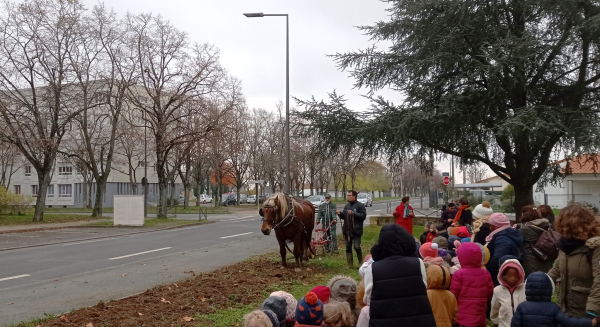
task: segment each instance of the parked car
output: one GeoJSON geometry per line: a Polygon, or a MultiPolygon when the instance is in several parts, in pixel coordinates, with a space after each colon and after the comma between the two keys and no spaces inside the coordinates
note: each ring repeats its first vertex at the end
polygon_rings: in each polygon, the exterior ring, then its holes
{"type": "Polygon", "coordinates": [[[223,195],[222,193],[221,203],[223,206],[236,205],[237,201],[236,194],[232,193],[224,193],[223,195]]]}
{"type": "Polygon", "coordinates": [[[209,195],[205,194],[201,194],[199,198],[201,203],[212,203],[213,199],[209,195]]]}
{"type": "Polygon", "coordinates": [[[357,200],[365,205],[365,207],[370,207],[373,205],[371,196],[366,193],[361,193],[357,195],[357,200]]]}
{"type": "Polygon", "coordinates": [[[247,195],[243,194],[240,194],[240,204],[244,204],[248,203],[247,200],[247,195]]]}
{"type": "Polygon", "coordinates": [[[256,195],[249,195],[246,200],[248,204],[256,204],[256,195]]]}
{"type": "Polygon", "coordinates": [[[306,198],[306,200],[312,203],[315,208],[318,208],[321,204],[325,202],[325,197],[322,195],[314,195],[306,198]]]}

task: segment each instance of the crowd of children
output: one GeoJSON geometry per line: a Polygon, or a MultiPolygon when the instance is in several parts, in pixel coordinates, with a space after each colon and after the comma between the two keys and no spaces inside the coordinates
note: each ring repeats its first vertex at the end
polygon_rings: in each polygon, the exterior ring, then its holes
{"type": "MultiPolygon", "coordinates": [[[[272,293],[264,302],[260,310],[253,311],[245,316],[245,327],[323,326],[340,327],[348,326],[365,327],[393,326],[485,327],[490,319],[495,326],[505,327],[568,326],[594,326],[598,323],[594,317],[584,318],[572,317],[563,312],[557,304],[552,302],[555,286],[553,280],[544,272],[533,272],[527,276],[522,264],[522,258],[506,255],[496,259],[497,272],[494,277],[486,267],[490,260],[490,250],[485,246],[471,240],[472,231],[467,219],[470,213],[461,205],[463,225],[454,223],[459,228],[449,231],[453,226],[427,224],[420,239],[415,238],[397,223],[383,226],[377,241],[359,268],[360,282],[344,275],[333,277],[326,286],[317,286],[298,300],[288,293],[281,291],[272,293]]],[[[506,225],[503,217],[488,215],[485,220],[476,224],[476,232],[489,242],[496,234],[514,227],[506,225]]],[[[476,218],[490,210],[476,208],[473,214],[476,218]]]]}

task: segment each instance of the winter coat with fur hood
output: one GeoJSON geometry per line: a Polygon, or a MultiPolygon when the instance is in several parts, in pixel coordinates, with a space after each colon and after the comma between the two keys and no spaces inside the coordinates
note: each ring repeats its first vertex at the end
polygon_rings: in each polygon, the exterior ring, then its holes
{"type": "Polygon", "coordinates": [[[584,241],[564,239],[559,240],[559,256],[554,265],[548,274],[555,282],[560,279],[558,299],[558,303],[562,310],[569,315],[575,317],[591,317],[586,312],[590,312],[597,316],[600,316],[600,237],[596,236],[584,241]]]}
{"type": "Polygon", "coordinates": [[[458,307],[458,323],[463,326],[476,327],[486,327],[486,314],[487,302],[493,295],[494,286],[490,275],[488,271],[481,267],[482,261],[482,252],[477,244],[470,242],[465,242],[457,249],[457,256],[461,265],[461,269],[455,272],[453,276],[450,291],[456,296],[458,307]]]}
{"type": "Polygon", "coordinates": [[[449,269],[441,266],[433,265],[426,269],[427,277],[427,295],[431,304],[437,327],[451,327],[456,323],[458,315],[456,297],[450,292],[446,290],[450,284],[451,277],[449,269]]]}
{"type": "Polygon", "coordinates": [[[540,218],[524,223],[520,230],[524,240],[523,245],[522,260],[526,278],[533,272],[540,271],[547,273],[552,267],[552,261],[543,261],[537,258],[533,253],[533,249],[540,236],[544,231],[549,229],[550,225],[549,221],[544,218],[540,218]]]}
{"type": "Polygon", "coordinates": [[[519,304],[526,301],[524,278],[524,271],[518,260],[514,259],[510,259],[503,262],[497,277],[501,284],[495,288],[491,304],[491,318],[492,322],[500,327],[510,327],[513,316],[519,304]],[[507,284],[502,278],[504,271],[509,268],[516,268],[520,277],[518,285],[514,288],[507,284]]]}

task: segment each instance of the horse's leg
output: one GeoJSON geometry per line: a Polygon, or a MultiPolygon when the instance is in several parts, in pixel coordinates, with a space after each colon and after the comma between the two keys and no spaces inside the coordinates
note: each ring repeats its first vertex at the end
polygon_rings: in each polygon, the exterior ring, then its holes
{"type": "Polygon", "coordinates": [[[286,241],[279,238],[277,238],[280,248],[280,253],[282,261],[282,266],[287,267],[286,258],[287,253],[286,250],[286,241]]]}
{"type": "Polygon", "coordinates": [[[302,264],[301,259],[303,246],[301,237],[296,236],[294,239],[294,255],[297,267],[300,268],[302,268],[302,264]]]}

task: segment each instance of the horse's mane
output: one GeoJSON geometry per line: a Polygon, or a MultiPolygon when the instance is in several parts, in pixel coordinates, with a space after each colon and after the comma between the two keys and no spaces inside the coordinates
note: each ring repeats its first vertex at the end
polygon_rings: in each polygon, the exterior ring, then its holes
{"type": "MultiPolygon", "coordinates": [[[[264,205],[267,206],[277,206],[276,201],[278,202],[280,210],[282,216],[288,213],[289,207],[287,196],[283,193],[277,193],[272,196],[265,201],[264,205]]],[[[291,198],[291,202],[293,207],[300,207],[300,208],[304,213],[304,206],[302,206],[299,202],[294,199],[294,197],[289,197],[291,198]]]]}

